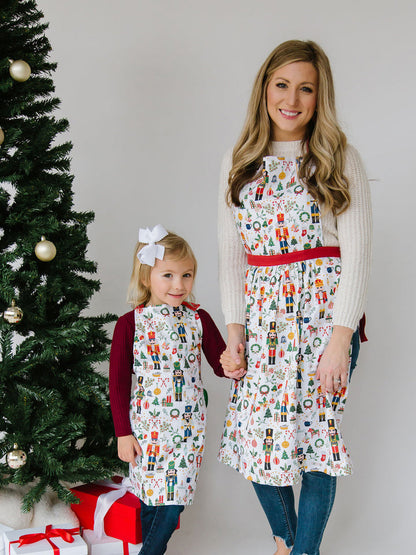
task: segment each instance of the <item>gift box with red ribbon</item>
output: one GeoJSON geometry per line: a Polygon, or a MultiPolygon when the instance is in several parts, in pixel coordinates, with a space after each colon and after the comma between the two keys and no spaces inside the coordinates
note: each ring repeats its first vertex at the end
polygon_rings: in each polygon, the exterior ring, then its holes
{"type": "Polygon", "coordinates": [[[92,530],[83,529],[82,536],[88,547],[88,555],[138,555],[143,544],[133,544],[108,536],[104,534],[100,539],[92,530]]]}
{"type": "Polygon", "coordinates": [[[4,543],[3,532],[12,530],[14,529],[10,527],[2,524],[0,522],[0,555],[4,555],[5,554],[4,547],[4,543]]]}
{"type": "Polygon", "coordinates": [[[80,535],[80,528],[72,528],[70,524],[56,525],[51,524],[41,528],[36,528],[21,530],[15,530],[7,531],[3,533],[5,552],[6,555],[48,554],[59,555],[88,555],[88,549],[87,545],[80,535]]]}
{"type": "MultiPolygon", "coordinates": [[[[131,544],[138,544],[142,542],[142,536],[140,516],[140,500],[131,491],[131,485],[128,479],[115,476],[112,481],[108,481],[86,484],[71,489],[71,492],[80,500],[80,504],[71,504],[71,508],[75,513],[82,527],[93,531],[100,539],[104,534],[131,544]]],[[[178,521],[177,530],[180,526],[180,521],[178,521]]]]}
{"type": "MultiPolygon", "coordinates": [[[[142,539],[140,516],[140,501],[132,492],[127,492],[121,497],[113,502],[105,514],[103,531],[106,535],[134,544],[141,543],[142,539]]],[[[94,515],[99,497],[110,492],[114,489],[119,488],[119,479],[113,478],[114,486],[111,488],[111,482],[107,480],[108,485],[103,485],[103,483],[91,483],[71,488],[71,492],[80,499],[80,504],[71,504],[71,508],[75,513],[79,520],[81,526],[88,529],[94,529],[94,515]]]]}

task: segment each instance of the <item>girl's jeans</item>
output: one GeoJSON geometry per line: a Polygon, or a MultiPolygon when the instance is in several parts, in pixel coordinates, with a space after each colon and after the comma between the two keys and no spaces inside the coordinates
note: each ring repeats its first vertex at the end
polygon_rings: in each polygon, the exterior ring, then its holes
{"type": "MultiPolygon", "coordinates": [[[[291,555],[319,555],[319,549],[324,531],[333,505],[336,491],[336,477],[319,472],[305,472],[302,477],[302,483],[299,501],[298,515],[296,515],[293,490],[291,486],[279,487],[259,484],[253,482],[253,486],[271,527],[274,536],[283,540],[287,546],[292,548],[291,555]]],[[[353,334],[352,343],[350,378],[356,365],[360,346],[358,330],[353,334]]]]}
{"type": "Polygon", "coordinates": [[[184,510],[184,505],[148,506],[140,500],[141,508],[141,518],[143,545],[138,555],[161,555],[165,553],[169,539],[173,533],[177,526],[180,513],[184,510]]]}

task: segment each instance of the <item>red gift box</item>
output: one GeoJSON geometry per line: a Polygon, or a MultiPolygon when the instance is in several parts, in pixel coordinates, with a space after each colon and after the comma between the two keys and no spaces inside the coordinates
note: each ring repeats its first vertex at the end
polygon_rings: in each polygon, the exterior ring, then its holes
{"type": "MultiPolygon", "coordinates": [[[[142,542],[142,535],[140,517],[140,501],[133,493],[127,492],[124,496],[116,500],[112,505],[104,518],[104,530],[106,535],[131,543],[136,544],[142,542]]],[[[71,504],[71,508],[75,513],[79,520],[82,527],[89,529],[94,529],[94,513],[99,496],[112,490],[113,488],[93,483],[71,488],[71,492],[80,499],[80,504],[71,504]]]]}
{"type": "MultiPolygon", "coordinates": [[[[142,542],[142,536],[140,516],[140,499],[132,493],[128,492],[126,494],[115,501],[109,509],[104,518],[104,530],[105,534],[128,543],[137,544],[142,542]]],[[[82,527],[88,529],[94,529],[94,514],[99,496],[113,490],[115,488],[97,483],[89,483],[71,489],[71,492],[81,500],[79,504],[71,504],[71,508],[77,516],[82,527]]],[[[120,482],[121,478],[114,477],[114,482],[120,482]]],[[[177,530],[180,526],[180,520],[178,520],[177,530]]]]}

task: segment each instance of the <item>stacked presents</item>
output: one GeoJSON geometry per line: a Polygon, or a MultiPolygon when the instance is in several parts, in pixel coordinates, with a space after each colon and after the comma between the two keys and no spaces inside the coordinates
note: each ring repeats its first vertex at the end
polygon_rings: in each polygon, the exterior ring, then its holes
{"type": "Polygon", "coordinates": [[[129,491],[129,480],[115,477],[110,481],[105,481],[87,484],[71,489],[72,493],[80,500],[80,504],[72,504],[71,508],[76,514],[83,529],[83,538],[88,543],[88,555],[119,555],[138,554],[141,548],[142,537],[140,519],[140,501],[134,494],[129,491]]]}
{"type": "MultiPolygon", "coordinates": [[[[49,525],[41,529],[13,530],[3,527],[1,531],[4,542],[4,555],[49,554],[76,555],[125,555],[138,554],[141,548],[140,501],[136,496],[128,491],[128,479],[114,478],[113,480],[82,485],[71,489],[72,493],[80,500],[79,504],[72,504],[71,507],[79,520],[80,528],[74,528],[70,525],[49,525]]],[[[0,540],[0,555],[3,555],[1,549],[2,543],[0,540]]]]}

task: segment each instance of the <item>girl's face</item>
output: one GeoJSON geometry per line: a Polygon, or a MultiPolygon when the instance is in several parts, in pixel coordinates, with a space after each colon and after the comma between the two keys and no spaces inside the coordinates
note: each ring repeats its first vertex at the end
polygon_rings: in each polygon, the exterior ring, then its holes
{"type": "Polygon", "coordinates": [[[143,284],[150,289],[151,297],[148,305],[155,305],[166,304],[173,307],[178,306],[191,294],[194,280],[194,264],[190,258],[176,260],[172,259],[156,260],[150,274],[149,283],[143,284]]]}
{"type": "Polygon", "coordinates": [[[300,140],[305,137],[307,126],[314,114],[317,102],[318,84],[318,73],[312,64],[308,62],[293,62],[278,69],[273,73],[266,90],[266,96],[267,108],[272,127],[272,139],[276,141],[289,141],[300,140]]]}

